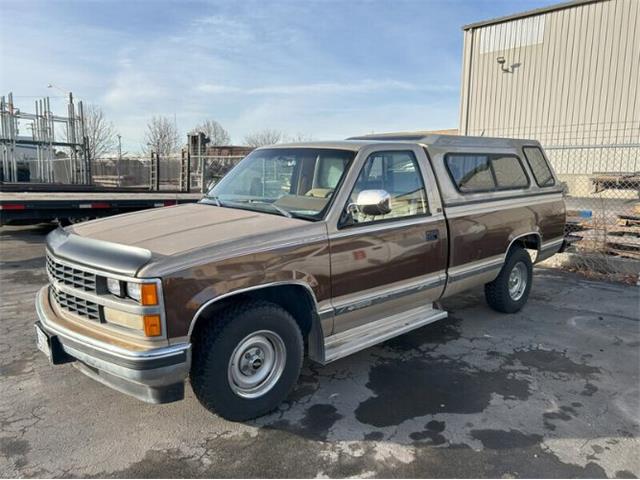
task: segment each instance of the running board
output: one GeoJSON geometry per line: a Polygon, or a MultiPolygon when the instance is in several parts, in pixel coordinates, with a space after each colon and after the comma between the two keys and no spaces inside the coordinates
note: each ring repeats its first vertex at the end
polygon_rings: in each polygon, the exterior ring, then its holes
{"type": "Polygon", "coordinates": [[[448,312],[430,307],[418,307],[380,320],[362,325],[327,337],[324,343],[324,359],[321,363],[326,364],[389,339],[447,317],[448,312]]]}

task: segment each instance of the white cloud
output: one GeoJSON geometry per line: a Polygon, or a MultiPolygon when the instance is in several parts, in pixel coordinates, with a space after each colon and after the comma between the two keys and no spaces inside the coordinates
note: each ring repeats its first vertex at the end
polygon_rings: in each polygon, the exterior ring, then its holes
{"type": "MultiPolygon", "coordinates": [[[[82,41],[52,42],[44,27],[59,18],[56,9],[29,9],[2,34],[2,38],[22,38],[2,51],[0,82],[3,91],[13,90],[16,95],[52,94],[45,84],[53,83],[72,90],[77,98],[101,105],[122,136],[125,150],[136,151],[142,142],[147,121],[156,114],[176,118],[180,131],[185,132],[202,120],[213,117],[229,130],[234,141],[239,143],[248,132],[268,127],[280,129],[288,133],[303,132],[318,138],[343,138],[349,135],[372,131],[456,126],[459,73],[447,74],[452,68],[426,69],[416,65],[416,56],[406,53],[406,41],[421,43],[402,27],[391,35],[392,25],[384,19],[375,33],[367,25],[350,25],[341,7],[334,10],[279,2],[268,3],[258,4],[227,3],[191,12],[181,8],[163,28],[150,28],[130,19],[124,10],[115,24],[112,17],[103,23],[95,14],[84,13],[68,29],[82,41]]],[[[351,4],[351,8],[366,10],[374,18],[377,10],[351,4]]],[[[158,11],[173,9],[164,4],[158,11]]]]}
{"type": "Polygon", "coordinates": [[[420,85],[408,82],[396,80],[376,80],[368,79],[358,82],[350,83],[323,82],[306,84],[276,85],[244,88],[235,86],[207,83],[199,84],[197,89],[202,92],[213,94],[274,95],[296,95],[331,94],[336,95],[350,93],[368,93],[378,91],[448,92],[457,91],[457,86],[447,85],[420,85]]]}
{"type": "Polygon", "coordinates": [[[167,90],[152,80],[149,76],[144,73],[131,68],[127,68],[116,75],[112,85],[107,91],[104,96],[104,101],[106,105],[111,107],[134,106],[135,102],[147,100],[159,99],[167,95],[167,90]]]}

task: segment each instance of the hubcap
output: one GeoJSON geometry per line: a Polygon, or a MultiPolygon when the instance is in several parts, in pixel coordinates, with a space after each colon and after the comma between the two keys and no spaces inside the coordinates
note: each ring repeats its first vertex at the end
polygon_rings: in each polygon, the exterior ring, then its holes
{"type": "Polygon", "coordinates": [[[509,294],[513,301],[518,301],[522,297],[525,291],[527,284],[527,269],[523,262],[517,262],[514,266],[509,276],[508,283],[509,294]]]}
{"type": "Polygon", "coordinates": [[[276,333],[269,330],[262,330],[253,333],[244,338],[236,347],[231,356],[228,367],[228,380],[233,391],[238,395],[245,398],[256,398],[263,395],[273,388],[284,371],[286,356],[286,349],[283,339],[276,333]]]}

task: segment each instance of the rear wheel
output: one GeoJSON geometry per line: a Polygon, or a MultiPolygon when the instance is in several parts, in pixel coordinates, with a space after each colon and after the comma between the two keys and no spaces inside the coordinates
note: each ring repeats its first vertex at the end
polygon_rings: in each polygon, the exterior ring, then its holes
{"type": "Polygon", "coordinates": [[[251,419],[267,413],[277,407],[286,397],[297,381],[302,363],[303,343],[301,332],[295,320],[287,311],[272,303],[259,301],[234,305],[222,311],[214,324],[203,327],[198,333],[198,337],[194,342],[193,362],[191,373],[191,382],[195,395],[204,407],[229,420],[240,421],[251,419]]]}
{"type": "Polygon", "coordinates": [[[504,313],[514,313],[518,311],[526,304],[532,284],[532,272],[533,268],[529,253],[521,247],[515,247],[510,250],[504,265],[497,278],[493,281],[485,285],[485,298],[490,307],[497,311],[504,313]]]}

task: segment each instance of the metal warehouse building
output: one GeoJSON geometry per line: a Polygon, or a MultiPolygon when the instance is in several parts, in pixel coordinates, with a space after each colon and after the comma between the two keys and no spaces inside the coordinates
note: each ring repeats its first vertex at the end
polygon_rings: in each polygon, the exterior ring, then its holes
{"type": "MultiPolygon", "coordinates": [[[[538,139],[544,145],[556,170],[573,195],[588,196],[611,187],[612,183],[631,176],[625,174],[640,171],[640,0],[579,0],[523,13],[464,26],[464,41],[460,123],[460,133],[468,135],[503,136],[538,139]]],[[[637,195],[637,185],[631,181],[617,188],[616,195],[637,195]]]]}

